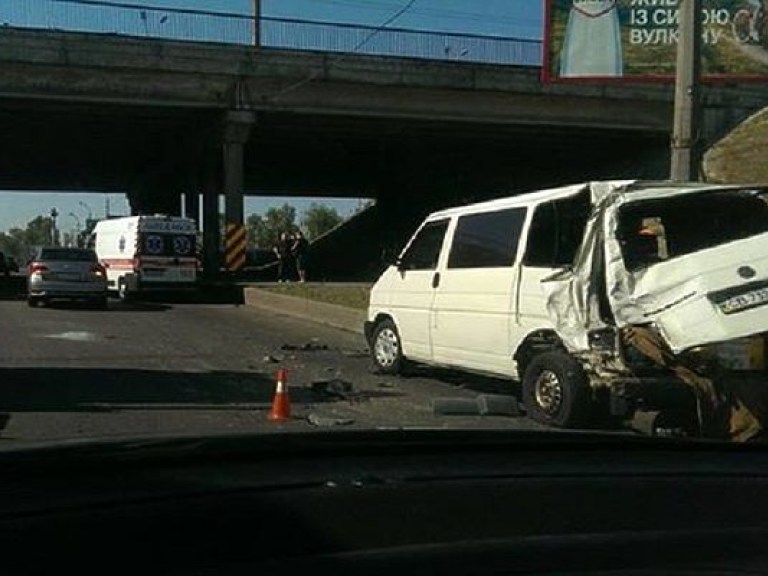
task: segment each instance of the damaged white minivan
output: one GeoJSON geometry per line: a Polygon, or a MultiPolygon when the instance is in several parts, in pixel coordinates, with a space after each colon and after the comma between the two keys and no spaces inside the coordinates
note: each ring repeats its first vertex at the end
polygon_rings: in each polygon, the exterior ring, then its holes
{"type": "Polygon", "coordinates": [[[374,364],[383,373],[398,373],[407,361],[462,369],[522,380],[522,395],[527,414],[538,421],[562,427],[584,426],[604,408],[624,417],[657,401],[658,390],[672,390],[679,381],[668,367],[659,366],[626,345],[620,334],[633,327],[651,329],[674,357],[717,358],[718,364],[736,370],[763,371],[763,335],[768,329],[768,188],[663,182],[609,181],[584,183],[443,210],[427,216],[398,258],[381,276],[371,291],[368,318],[364,326],[374,364]]]}

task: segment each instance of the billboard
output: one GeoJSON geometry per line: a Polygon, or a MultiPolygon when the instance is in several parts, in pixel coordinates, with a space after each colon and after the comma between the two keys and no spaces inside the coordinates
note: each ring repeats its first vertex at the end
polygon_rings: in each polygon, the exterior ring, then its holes
{"type": "MultiPolygon", "coordinates": [[[[545,81],[606,80],[674,80],[677,43],[680,0],[545,0],[546,17],[543,77],[545,81]]],[[[768,80],[768,0],[701,0],[702,41],[701,46],[702,63],[701,72],[703,80],[768,80]]]]}

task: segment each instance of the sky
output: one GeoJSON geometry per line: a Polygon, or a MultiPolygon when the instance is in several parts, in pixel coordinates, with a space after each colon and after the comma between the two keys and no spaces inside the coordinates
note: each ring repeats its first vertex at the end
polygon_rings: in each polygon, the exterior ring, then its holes
{"type": "MultiPolygon", "coordinates": [[[[541,39],[543,27],[543,0],[415,0],[409,10],[387,25],[391,27],[532,39],[541,39]]],[[[107,200],[111,214],[127,214],[130,210],[124,194],[74,193],[53,193],[0,191],[0,231],[22,226],[39,215],[48,215],[53,207],[57,208],[59,228],[64,231],[76,230],[90,213],[98,217],[104,217],[107,200]]],[[[64,29],[130,27],[135,20],[135,10],[122,10],[118,17],[110,10],[74,5],[54,0],[0,0],[0,22],[14,25],[59,27],[64,29]]],[[[286,18],[380,26],[409,4],[409,0],[262,0],[262,15],[269,18],[286,18]]],[[[253,0],[114,0],[119,3],[158,7],[181,8],[249,15],[253,13],[253,0]]],[[[349,216],[359,206],[359,199],[311,199],[260,197],[247,197],[245,204],[246,217],[253,212],[262,214],[268,209],[286,202],[295,206],[299,216],[313,200],[333,207],[343,216],[349,216]]],[[[163,34],[163,30],[160,13],[149,13],[157,19],[146,18],[142,22],[149,34],[163,34]]],[[[202,30],[213,37],[221,32],[220,28],[202,30]]],[[[237,34],[247,37],[251,31],[247,27],[237,30],[237,34]]],[[[181,31],[188,23],[178,23],[181,31]]]]}

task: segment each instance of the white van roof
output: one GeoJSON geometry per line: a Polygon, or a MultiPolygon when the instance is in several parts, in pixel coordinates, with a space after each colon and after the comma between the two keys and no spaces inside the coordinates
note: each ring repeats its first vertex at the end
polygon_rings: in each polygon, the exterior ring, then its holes
{"type": "MultiPolygon", "coordinates": [[[[467,205],[453,207],[434,212],[428,216],[427,220],[431,220],[471,213],[490,211],[523,206],[534,206],[544,202],[573,196],[597,183],[592,181],[565,186],[536,191],[519,193],[515,195],[467,205]]],[[[599,181],[607,186],[624,188],[635,197],[648,199],[706,190],[721,189],[738,189],[750,185],[721,185],[709,183],[693,182],[650,181],[628,180],[599,181]]]]}
{"type": "Polygon", "coordinates": [[[133,229],[141,231],[160,231],[195,232],[197,229],[197,225],[194,219],[177,216],[155,215],[137,215],[135,216],[129,216],[105,219],[97,222],[95,229],[103,228],[122,229],[133,229]]]}

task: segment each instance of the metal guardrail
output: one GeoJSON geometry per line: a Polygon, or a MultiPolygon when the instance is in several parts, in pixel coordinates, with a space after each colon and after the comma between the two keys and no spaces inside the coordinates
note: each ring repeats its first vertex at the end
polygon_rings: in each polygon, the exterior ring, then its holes
{"type": "MultiPolygon", "coordinates": [[[[379,28],[367,26],[261,16],[259,20],[258,41],[262,47],[337,53],[356,53],[373,55],[528,66],[541,66],[543,44],[538,40],[394,28],[379,28]]],[[[0,24],[13,27],[109,34],[137,37],[246,45],[254,45],[257,41],[257,26],[253,15],[93,0],[0,0],[0,24]]]]}
{"type": "Polygon", "coordinates": [[[394,28],[379,29],[365,26],[270,18],[264,17],[261,21],[261,46],[344,53],[361,53],[374,55],[471,62],[531,66],[540,66],[542,61],[541,42],[537,41],[512,38],[394,28]]]}

